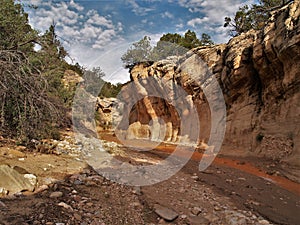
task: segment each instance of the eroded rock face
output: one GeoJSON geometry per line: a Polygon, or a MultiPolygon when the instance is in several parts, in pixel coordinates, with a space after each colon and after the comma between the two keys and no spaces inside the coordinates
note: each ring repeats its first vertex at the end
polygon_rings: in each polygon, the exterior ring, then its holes
{"type": "Polygon", "coordinates": [[[118,120],[120,117],[117,106],[120,107],[121,107],[118,103],[116,98],[102,98],[102,99],[98,97],[96,101],[96,111],[98,112],[98,116],[97,119],[100,127],[104,130],[111,130],[115,127],[113,125],[118,122],[118,120]]]}
{"type": "MultiPolygon", "coordinates": [[[[263,31],[250,31],[230,40],[228,44],[195,48],[180,58],[173,57],[153,64],[142,63],[135,66],[131,69],[131,76],[132,80],[130,88],[142,96],[152,96],[156,92],[162,93],[163,98],[151,97],[145,97],[141,99],[133,95],[131,91],[125,91],[123,96],[124,102],[130,102],[134,97],[137,103],[126,109],[129,116],[128,121],[120,124],[119,129],[128,131],[127,138],[141,138],[174,141],[184,138],[188,140],[195,139],[192,134],[177,136],[181,128],[180,119],[183,115],[189,117],[189,105],[196,105],[200,121],[200,139],[208,140],[211,127],[210,111],[207,100],[202,88],[210,85],[211,77],[214,76],[222,89],[227,109],[227,120],[226,133],[222,150],[225,153],[235,153],[240,152],[244,155],[250,153],[259,154],[279,160],[285,160],[293,164],[300,164],[300,27],[299,23],[300,11],[299,1],[296,1],[275,12],[263,31]],[[175,85],[182,87],[189,96],[181,100],[176,91],[175,85]],[[179,113],[172,105],[175,100],[177,105],[184,105],[179,113]],[[150,86],[149,77],[161,85],[150,86]],[[205,66],[198,66],[205,62],[205,66]]],[[[196,118],[190,118],[190,129],[197,129],[196,118]]],[[[217,106],[214,110],[218,111],[217,106]]]]}

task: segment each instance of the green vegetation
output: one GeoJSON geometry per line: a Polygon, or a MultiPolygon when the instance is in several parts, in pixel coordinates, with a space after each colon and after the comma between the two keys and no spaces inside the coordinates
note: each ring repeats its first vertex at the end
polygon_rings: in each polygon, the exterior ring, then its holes
{"type": "MultiPolygon", "coordinates": [[[[71,121],[67,114],[71,106],[76,87],[75,85],[67,87],[62,81],[66,70],[72,70],[81,76],[86,72],[79,64],[71,65],[66,62],[65,58],[68,54],[57,36],[54,22],[45,33],[41,34],[31,27],[28,20],[28,15],[19,1],[9,0],[2,0],[0,6],[0,134],[7,137],[11,137],[17,139],[18,143],[28,144],[32,139],[53,138],[59,138],[59,129],[66,126],[70,125],[71,121]],[[37,51],[34,49],[35,45],[39,45],[40,50],[37,51]]],[[[99,81],[103,82],[103,88],[100,95],[110,97],[116,95],[116,91],[120,89],[121,85],[113,85],[102,80],[104,74],[100,68],[95,68],[89,72],[96,76],[94,85],[99,85],[99,81]]],[[[89,90],[94,90],[92,86],[89,90]]]]}
{"type": "Polygon", "coordinates": [[[85,90],[89,93],[94,96],[98,96],[102,98],[106,97],[108,98],[117,96],[121,89],[122,85],[123,84],[119,83],[115,85],[111,83],[104,80],[103,81],[103,77],[105,76],[105,74],[100,67],[95,67],[90,70],[84,70],[84,80],[85,90]]]}
{"type": "Polygon", "coordinates": [[[254,4],[250,6],[247,5],[239,8],[234,17],[235,18],[225,17],[225,22],[224,27],[233,27],[230,31],[230,35],[232,36],[236,36],[244,32],[246,32],[252,29],[258,30],[263,28],[266,22],[270,17],[271,16],[270,12],[290,2],[293,2],[290,0],[260,0],[258,4],[254,4]]]}
{"type": "Polygon", "coordinates": [[[8,136],[16,137],[22,142],[28,143],[33,138],[38,139],[48,137],[58,137],[57,129],[67,124],[66,114],[66,109],[63,98],[66,93],[61,80],[68,65],[64,59],[67,54],[58,39],[55,33],[55,26],[53,25],[43,34],[39,35],[37,31],[30,26],[28,20],[28,16],[24,11],[22,5],[11,0],[2,0],[0,7],[0,100],[1,104],[0,113],[0,132],[8,136]],[[34,51],[35,44],[41,45],[41,51],[34,51]]]}
{"type": "Polygon", "coordinates": [[[208,34],[203,33],[200,40],[197,37],[195,32],[189,30],[182,36],[176,33],[175,34],[169,33],[163,35],[157,43],[156,47],[152,47],[150,41],[151,41],[150,37],[146,36],[139,41],[132,44],[132,45],[127,51],[121,58],[123,62],[125,67],[129,67],[134,64],[138,62],[157,61],[165,58],[169,56],[180,55],[184,54],[189,50],[196,47],[203,46],[213,45],[214,44],[211,38],[208,34]]]}

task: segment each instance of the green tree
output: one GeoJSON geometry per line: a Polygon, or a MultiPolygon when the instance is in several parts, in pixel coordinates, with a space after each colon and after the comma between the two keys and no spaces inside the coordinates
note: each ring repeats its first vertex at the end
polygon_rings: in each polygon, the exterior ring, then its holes
{"type": "Polygon", "coordinates": [[[95,67],[90,70],[85,70],[84,73],[84,82],[85,90],[90,94],[94,96],[98,96],[99,95],[99,91],[102,89],[105,82],[102,78],[106,75],[105,74],[100,67],[95,67]]]}
{"type": "Polygon", "coordinates": [[[214,43],[211,38],[211,36],[205,33],[202,33],[201,38],[200,42],[201,40],[201,45],[207,46],[211,45],[215,44],[214,43]]]}
{"type": "Polygon", "coordinates": [[[186,48],[189,49],[190,49],[201,46],[202,44],[201,42],[197,37],[196,33],[194,31],[188,30],[184,35],[180,44],[181,45],[186,48]]]}
{"type": "Polygon", "coordinates": [[[180,35],[176,33],[175,34],[169,33],[166,34],[164,34],[157,43],[153,50],[151,54],[151,59],[153,59],[155,61],[166,58],[166,57],[176,55],[181,55],[185,53],[188,50],[181,45],[182,43],[183,37],[180,35]]]}
{"type": "Polygon", "coordinates": [[[189,50],[196,47],[202,46],[206,46],[214,44],[209,35],[205,33],[202,34],[201,39],[201,40],[198,39],[195,32],[189,30],[183,35],[185,36],[182,36],[176,33],[175,34],[169,33],[163,35],[157,43],[157,44],[154,48],[152,54],[152,59],[157,60],[163,59],[169,56],[177,56],[182,55],[188,51],[189,50]]]}
{"type": "Polygon", "coordinates": [[[15,4],[15,0],[1,0],[0,9],[0,50],[25,50],[30,51],[28,50],[33,50],[34,43],[37,39],[38,36],[36,31],[29,25],[28,20],[28,14],[24,12],[24,10],[21,4],[15,4]]]}
{"type": "Polygon", "coordinates": [[[2,0],[0,7],[0,132],[20,140],[26,142],[33,138],[38,139],[48,137],[58,137],[57,128],[67,124],[66,109],[63,103],[63,92],[65,91],[61,81],[67,64],[64,59],[67,53],[63,48],[56,35],[54,26],[50,27],[48,31],[43,35],[39,36],[37,31],[32,28],[28,21],[28,15],[24,11],[22,5],[12,0],[2,0]],[[40,51],[34,51],[34,43],[39,43],[42,48],[40,51]]]}
{"type": "Polygon", "coordinates": [[[280,7],[293,1],[289,0],[260,0],[258,4],[254,4],[250,6],[246,5],[242,7],[239,8],[239,9],[235,14],[234,18],[229,17],[225,17],[225,20],[224,27],[231,27],[233,28],[229,31],[231,36],[235,36],[248,31],[252,29],[258,30],[263,28],[266,22],[270,17],[270,12],[275,9],[280,7]]]}
{"type": "Polygon", "coordinates": [[[151,55],[152,49],[150,41],[151,40],[150,37],[146,36],[145,36],[140,41],[133,43],[124,55],[122,55],[121,59],[126,67],[129,67],[133,65],[138,62],[143,62],[151,60],[151,55]]]}

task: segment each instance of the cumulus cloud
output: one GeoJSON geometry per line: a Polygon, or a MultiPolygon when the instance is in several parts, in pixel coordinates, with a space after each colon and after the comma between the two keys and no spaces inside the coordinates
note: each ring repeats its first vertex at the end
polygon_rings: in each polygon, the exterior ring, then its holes
{"type": "MultiPolygon", "coordinates": [[[[126,0],[126,3],[130,5],[132,8],[132,12],[137,15],[140,16],[145,16],[150,12],[156,9],[153,8],[145,7],[140,6],[137,2],[136,0],[126,0]]],[[[152,1],[149,2],[156,2],[152,0],[152,1]]]]}
{"type": "Polygon", "coordinates": [[[202,25],[200,24],[209,22],[210,19],[208,17],[204,17],[202,18],[195,18],[191,20],[190,19],[187,23],[187,25],[194,27],[196,27],[196,25],[202,25]]]}
{"type": "Polygon", "coordinates": [[[121,22],[113,23],[113,21],[107,16],[100,15],[96,10],[85,10],[84,7],[74,2],[74,0],[70,0],[70,2],[43,1],[37,0],[30,0],[32,4],[36,4],[39,9],[33,10],[29,13],[30,17],[30,23],[37,29],[44,31],[49,28],[52,23],[56,24],[57,32],[58,36],[61,37],[74,45],[77,43],[84,44],[93,48],[102,48],[112,41],[112,40],[120,38],[120,33],[123,29],[123,26],[121,22]]]}

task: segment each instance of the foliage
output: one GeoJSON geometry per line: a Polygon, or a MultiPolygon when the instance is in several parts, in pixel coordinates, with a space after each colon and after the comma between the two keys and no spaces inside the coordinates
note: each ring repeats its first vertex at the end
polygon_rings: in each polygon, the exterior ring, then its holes
{"type": "Polygon", "coordinates": [[[58,102],[47,94],[48,85],[46,80],[30,63],[24,53],[14,51],[0,50],[0,83],[1,87],[0,92],[1,105],[0,128],[8,134],[19,137],[22,141],[26,142],[33,138],[42,138],[51,135],[52,130],[47,128],[60,124],[63,114],[63,108],[60,107],[58,102]]]}
{"type": "Polygon", "coordinates": [[[123,85],[124,84],[119,83],[115,84],[113,84],[109,82],[105,82],[103,86],[99,95],[99,97],[103,98],[106,97],[108,98],[113,97],[115,98],[120,92],[123,85]]]}
{"type": "Polygon", "coordinates": [[[93,96],[98,96],[99,92],[102,88],[105,82],[102,78],[106,75],[105,74],[101,69],[100,67],[95,67],[91,69],[93,70],[87,70],[87,68],[84,72],[84,82],[83,84],[86,91],[93,96]]]}
{"type": "Polygon", "coordinates": [[[63,103],[63,95],[67,94],[61,81],[67,64],[64,59],[67,54],[58,39],[55,32],[55,26],[51,26],[42,36],[29,25],[28,16],[24,11],[22,5],[11,0],[2,0],[0,7],[0,85],[0,131],[8,136],[16,137],[23,142],[27,142],[33,139],[39,139],[47,137],[57,137],[57,129],[67,123],[66,114],[66,109],[63,103]],[[37,42],[41,47],[41,51],[35,51],[34,46],[37,42]]]}
{"type": "Polygon", "coordinates": [[[97,96],[104,98],[104,97],[108,98],[117,96],[121,89],[122,85],[121,83],[116,84],[116,85],[106,81],[103,79],[105,75],[105,74],[100,67],[95,67],[90,70],[86,69],[85,71],[84,69],[84,81],[83,85],[85,86],[85,90],[92,95],[96,97],[97,96]]]}
{"type": "Polygon", "coordinates": [[[152,49],[150,41],[151,40],[150,37],[146,36],[144,36],[141,40],[132,44],[132,45],[127,51],[121,58],[121,59],[125,65],[125,67],[131,65],[132,65],[137,62],[141,62],[148,61],[150,60],[151,54],[152,49]]]}
{"type": "Polygon", "coordinates": [[[150,41],[150,37],[145,36],[144,38],[137,42],[133,44],[121,58],[125,66],[125,67],[129,67],[133,65],[138,62],[156,61],[165,58],[169,56],[177,55],[181,55],[185,53],[189,50],[196,47],[208,45],[212,45],[214,44],[209,35],[204,33],[203,32],[202,37],[199,41],[195,32],[190,30],[188,30],[182,37],[180,34],[174,33],[175,34],[170,33],[164,34],[157,43],[155,47],[151,47],[150,41]]]}
{"type": "Polygon", "coordinates": [[[289,0],[260,0],[258,4],[254,4],[250,6],[246,5],[242,7],[239,8],[239,9],[235,14],[234,18],[229,17],[225,17],[225,20],[224,27],[231,27],[233,28],[229,31],[231,36],[235,36],[248,31],[252,29],[258,30],[263,28],[266,22],[270,17],[270,12],[275,9],[288,3],[292,1],[289,0]]]}
{"type": "Polygon", "coordinates": [[[13,0],[2,0],[0,6],[0,50],[31,50],[32,52],[33,43],[37,38],[37,32],[31,28],[28,22],[28,14],[24,12],[24,10],[21,4],[15,4],[13,0]]]}

